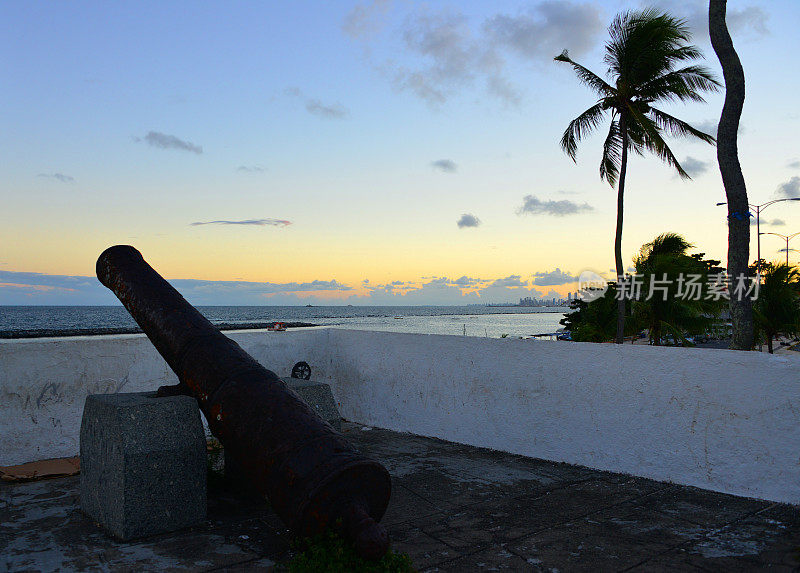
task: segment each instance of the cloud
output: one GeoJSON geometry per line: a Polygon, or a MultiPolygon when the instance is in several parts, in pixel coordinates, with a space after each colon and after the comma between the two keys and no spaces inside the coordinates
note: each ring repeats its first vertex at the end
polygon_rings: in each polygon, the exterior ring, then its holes
{"type": "Polygon", "coordinates": [[[507,277],[502,279],[497,279],[488,286],[495,287],[519,287],[526,286],[528,283],[522,280],[520,275],[511,275],[507,277]]]}
{"type": "Polygon", "coordinates": [[[50,275],[41,273],[9,271],[0,270],[0,304],[9,305],[52,304],[56,305],[87,304],[94,304],[103,305],[112,304],[117,300],[111,292],[100,284],[96,277],[63,275],[50,275]]]}
{"type": "MultiPolygon", "coordinates": [[[[455,9],[432,10],[427,5],[415,6],[399,25],[388,29],[399,30],[399,38],[385,35],[382,40],[390,50],[402,56],[378,65],[391,79],[398,90],[411,92],[434,107],[441,105],[461,90],[481,85],[489,95],[508,105],[518,105],[522,99],[521,89],[506,78],[507,59],[511,57],[527,62],[533,61],[550,65],[553,56],[569,46],[577,56],[585,54],[595,45],[605,26],[599,9],[590,2],[550,1],[537,2],[525,11],[514,15],[499,13],[482,20],[473,20],[455,9]],[[393,45],[395,38],[403,42],[401,47],[393,45]]],[[[385,4],[370,8],[358,7],[346,19],[348,36],[364,40],[361,22],[370,21],[369,15],[381,10],[381,17],[386,18],[385,4]]],[[[373,35],[375,27],[363,26],[373,35]]]]}
{"type": "MultiPolygon", "coordinates": [[[[692,126],[701,131],[716,138],[717,134],[718,126],[718,120],[705,120],[703,121],[691,123],[692,126]]],[[[741,132],[741,126],[740,129],[741,132]]]]}
{"type": "MultiPolygon", "coordinates": [[[[733,37],[744,37],[750,39],[760,38],[769,34],[767,25],[768,15],[759,7],[753,5],[738,7],[729,6],[727,10],[726,23],[733,37]]],[[[688,25],[696,40],[708,41],[708,2],[704,0],[659,0],[654,4],[675,16],[686,20],[688,25]]],[[[652,6],[652,1],[646,4],[652,6]]]]}
{"type": "Polygon", "coordinates": [[[327,119],[343,119],[349,117],[349,110],[341,104],[337,103],[329,105],[324,104],[318,100],[314,99],[306,101],[305,106],[306,110],[313,115],[315,115],[327,119]]]}
{"type": "Polygon", "coordinates": [[[553,272],[537,272],[533,274],[534,278],[533,283],[538,286],[553,286],[566,284],[576,282],[578,278],[568,273],[562,271],[557,267],[553,272]]]}
{"type": "Polygon", "coordinates": [[[76,180],[71,176],[56,172],[57,173],[39,173],[37,177],[49,178],[54,179],[63,183],[68,184],[75,184],[76,180]]]}
{"type": "Polygon", "coordinates": [[[266,169],[259,165],[240,165],[237,169],[238,172],[249,173],[262,173],[266,171],[266,169]]]}
{"type": "Polygon", "coordinates": [[[790,198],[796,198],[800,197],[800,177],[796,176],[792,176],[788,181],[784,182],[779,185],[777,190],[778,194],[790,198]]]}
{"type": "Polygon", "coordinates": [[[528,214],[537,215],[542,214],[546,215],[559,216],[559,217],[592,211],[595,209],[586,203],[578,204],[568,200],[561,200],[557,201],[551,200],[542,201],[532,195],[526,195],[522,206],[517,211],[518,215],[528,214]]]}
{"type": "Polygon", "coordinates": [[[345,34],[353,38],[361,38],[370,37],[379,32],[385,24],[386,15],[392,4],[391,0],[374,0],[371,2],[358,4],[346,15],[342,25],[342,29],[345,34]]]}
{"type": "Polygon", "coordinates": [[[225,225],[241,225],[264,226],[272,226],[285,227],[292,224],[291,221],[268,218],[266,219],[257,219],[233,221],[231,220],[218,220],[202,222],[194,222],[190,224],[191,226],[210,225],[214,224],[225,225]]]}
{"type": "Polygon", "coordinates": [[[499,14],[485,21],[483,27],[489,41],[495,46],[506,48],[529,60],[549,60],[568,47],[571,54],[582,55],[593,49],[597,38],[605,26],[600,10],[593,4],[555,1],[545,1],[537,4],[526,12],[513,16],[499,14]]]}
{"type": "Polygon", "coordinates": [[[457,170],[457,164],[453,161],[449,159],[442,159],[431,162],[432,168],[447,173],[455,173],[457,170]]]}
{"type": "MultiPolygon", "coordinates": [[[[351,286],[333,280],[315,280],[307,282],[294,282],[280,283],[237,281],[213,281],[190,279],[167,279],[190,303],[197,305],[257,305],[299,302],[298,297],[314,297],[316,293],[345,294],[354,290],[351,286]]],[[[94,277],[86,276],[50,275],[38,273],[6,271],[0,270],[0,304],[17,305],[43,304],[62,305],[115,305],[119,303],[115,296],[94,277]]],[[[326,297],[319,297],[323,304],[326,297]]]]}
{"type": "Polygon", "coordinates": [[[739,9],[734,8],[728,11],[726,15],[727,24],[729,28],[733,33],[742,32],[761,37],[769,34],[769,30],[767,26],[768,15],[759,7],[753,6],[746,6],[739,9]]]}
{"type": "Polygon", "coordinates": [[[684,169],[692,178],[703,174],[708,171],[712,163],[699,160],[688,155],[685,160],[680,163],[684,169]]]}
{"type": "Polygon", "coordinates": [[[787,163],[787,167],[796,169],[800,168],[800,159],[795,159],[793,160],[792,160],[787,163]]]}
{"type": "MultiPolygon", "coordinates": [[[[782,219],[775,218],[770,220],[761,218],[760,224],[762,227],[767,226],[785,226],[786,222],[782,219]]],[[[754,215],[752,215],[750,219],[750,223],[751,227],[756,227],[757,223],[754,215]]]]}
{"type": "Polygon", "coordinates": [[[479,279],[472,278],[465,276],[463,276],[451,282],[453,285],[463,287],[469,287],[474,286],[482,282],[484,282],[479,279]]]}
{"type": "MultiPolygon", "coordinates": [[[[517,274],[496,280],[488,280],[464,276],[454,280],[446,277],[432,277],[421,283],[414,281],[393,281],[387,284],[376,285],[366,280],[357,284],[357,289],[334,279],[279,283],[245,281],[241,280],[215,281],[188,279],[167,279],[193,305],[292,305],[312,303],[318,305],[353,303],[399,305],[463,305],[471,303],[514,302],[525,297],[539,298],[543,293],[533,288],[517,274]]],[[[0,270],[0,305],[119,305],[119,300],[93,276],[73,276],[7,271],[0,270]]]]}
{"type": "Polygon", "coordinates": [[[322,103],[319,99],[311,98],[306,98],[300,88],[295,86],[286,87],[284,92],[287,96],[298,99],[303,101],[305,109],[311,114],[326,119],[344,119],[349,117],[350,113],[348,109],[340,103],[328,104],[322,103]]]}
{"type": "Polygon", "coordinates": [[[471,214],[462,214],[461,218],[457,222],[458,228],[463,228],[478,227],[481,223],[480,219],[475,216],[471,214]]]}
{"type": "Polygon", "coordinates": [[[182,140],[175,136],[154,131],[150,131],[142,138],[133,138],[137,142],[144,141],[148,146],[164,149],[176,149],[191,152],[197,154],[203,154],[203,148],[190,142],[182,140]]]}
{"type": "Polygon", "coordinates": [[[487,90],[489,93],[508,105],[517,106],[522,102],[522,94],[520,90],[504,77],[496,75],[490,75],[487,79],[487,90]]]}

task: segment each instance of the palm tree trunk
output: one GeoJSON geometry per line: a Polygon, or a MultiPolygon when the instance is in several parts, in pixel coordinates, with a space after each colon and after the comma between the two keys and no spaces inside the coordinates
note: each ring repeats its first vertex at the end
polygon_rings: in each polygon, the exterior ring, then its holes
{"type": "Polygon", "coordinates": [[[621,247],[622,240],[623,218],[624,195],[626,171],[627,167],[627,143],[628,141],[626,119],[625,114],[621,112],[619,124],[622,140],[622,149],[620,169],[618,184],[617,211],[617,216],[615,242],[615,261],[618,280],[617,286],[618,288],[616,344],[622,344],[624,341],[625,319],[625,313],[626,305],[622,290],[624,273],[621,247]]]}
{"type": "Polygon", "coordinates": [[[733,333],[730,349],[751,350],[753,346],[753,324],[752,301],[749,295],[735,296],[736,277],[748,275],[748,266],[750,237],[749,208],[745,182],[739,161],[737,139],[739,124],[745,97],[745,79],[742,66],[734,47],[726,23],[726,0],[709,0],[709,29],[712,46],[722,66],[726,89],[725,99],[717,133],[717,152],[719,167],[727,197],[728,213],[728,272],[731,276],[730,293],[730,309],[733,333]]]}

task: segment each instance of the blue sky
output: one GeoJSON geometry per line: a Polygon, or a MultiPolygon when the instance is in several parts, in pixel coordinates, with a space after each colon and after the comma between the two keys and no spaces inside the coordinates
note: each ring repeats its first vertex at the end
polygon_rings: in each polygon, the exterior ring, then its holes
{"type": "MultiPolygon", "coordinates": [[[[0,5],[2,97],[0,248],[0,304],[100,304],[114,302],[92,279],[96,256],[112,243],[134,244],[152,265],[199,304],[455,304],[502,301],[574,290],[570,280],[586,269],[605,272],[613,266],[614,191],[597,176],[601,135],[585,140],[574,165],[557,145],[568,121],[594,102],[567,67],[551,61],[562,49],[600,74],[607,25],[618,11],[644,6],[639,1],[515,2],[385,2],[136,2],[7,2],[0,5]]],[[[800,116],[795,104],[800,86],[794,66],[800,11],[797,1],[731,2],[728,20],[749,84],[739,148],[752,203],[800,194],[800,153],[795,142],[800,116]]],[[[683,183],[653,157],[631,160],[623,251],[628,261],[643,243],[668,230],[682,233],[701,250],[724,261],[727,243],[724,210],[713,205],[724,198],[712,146],[671,140],[674,150],[695,179],[683,183]]],[[[689,22],[712,70],[720,70],[705,33],[707,2],[670,0],[654,3],[689,22]]],[[[709,95],[707,103],[665,108],[704,129],[713,129],[721,109],[722,93],[709,95]]],[[[764,212],[764,231],[796,233],[800,215],[790,202],[764,212]]],[[[767,259],[780,258],[778,237],[762,237],[762,250],[767,259]]]]}

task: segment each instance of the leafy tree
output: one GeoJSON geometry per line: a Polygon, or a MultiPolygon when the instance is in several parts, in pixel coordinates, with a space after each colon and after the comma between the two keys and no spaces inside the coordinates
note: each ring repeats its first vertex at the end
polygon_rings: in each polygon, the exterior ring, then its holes
{"type": "MultiPolygon", "coordinates": [[[[621,13],[615,18],[609,28],[610,40],[606,43],[604,61],[608,67],[610,83],[571,59],[566,50],[554,59],[572,66],[579,80],[599,95],[596,103],[570,122],[561,139],[561,148],[575,161],[579,141],[597,128],[606,114],[610,114],[610,127],[604,143],[599,175],[612,186],[617,185],[617,217],[615,241],[615,261],[618,278],[624,275],[621,250],[625,181],[629,148],[641,156],[648,150],[673,167],[682,178],[690,178],[662,137],[665,132],[675,136],[693,136],[710,144],[714,144],[714,138],[683,121],[654,107],[655,102],[702,101],[701,92],[717,90],[719,84],[705,67],[686,64],[703,56],[698,48],[688,44],[691,36],[685,22],[653,9],[621,13]]],[[[625,329],[625,307],[621,298],[617,311],[616,342],[622,343],[625,329]]]]}
{"type": "Polygon", "coordinates": [[[762,276],[767,272],[773,269],[774,265],[773,263],[769,262],[762,258],[760,259],[754,260],[752,264],[748,268],[748,276],[755,277],[760,269],[762,276]]]}
{"type": "MultiPolygon", "coordinates": [[[[572,312],[568,314],[560,322],[571,334],[572,341],[583,342],[607,342],[615,340],[616,332],[617,303],[616,298],[616,283],[610,282],[604,294],[588,302],[580,299],[574,299],[571,303],[572,312]]],[[[630,314],[630,301],[624,301],[626,312],[630,314]]],[[[634,325],[630,320],[627,324],[629,329],[633,329],[634,325]]]]}
{"type": "Polygon", "coordinates": [[[798,290],[800,275],[797,268],[781,263],[777,263],[766,269],[762,268],[763,276],[763,282],[760,286],[758,296],[753,305],[755,323],[758,333],[766,339],[769,353],[773,353],[773,339],[781,334],[792,336],[800,333],[800,297],[798,290]]]}
{"type": "Polygon", "coordinates": [[[642,247],[634,262],[637,275],[642,275],[642,285],[641,294],[633,305],[634,318],[640,325],[648,330],[651,345],[661,345],[664,334],[670,334],[676,341],[681,340],[685,343],[687,334],[698,334],[706,331],[723,306],[724,299],[709,292],[708,283],[713,274],[721,272],[719,261],[703,259],[703,253],[690,255],[686,252],[693,246],[683,237],[675,233],[664,233],[642,247]]]}
{"type": "MultiPolygon", "coordinates": [[[[709,30],[712,46],[721,64],[725,83],[725,99],[718,127],[718,139],[717,154],[719,167],[726,193],[728,210],[728,268],[733,279],[746,272],[749,255],[750,232],[749,209],[746,186],[738,156],[738,129],[745,98],[745,76],[726,24],[726,14],[727,0],[709,0],[709,30]]],[[[754,331],[752,302],[749,296],[729,298],[733,332],[731,349],[752,350],[754,331]]]]}

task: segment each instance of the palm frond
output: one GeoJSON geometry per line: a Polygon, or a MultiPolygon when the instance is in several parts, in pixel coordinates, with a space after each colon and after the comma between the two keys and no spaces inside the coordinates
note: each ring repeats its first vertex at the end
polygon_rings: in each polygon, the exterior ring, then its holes
{"type": "Polygon", "coordinates": [[[696,101],[701,102],[705,101],[699,91],[709,91],[716,92],[721,86],[708,68],[692,65],[660,75],[645,83],[636,89],[636,93],[639,97],[652,101],[664,100],[669,101],[696,101]]]}
{"type": "Polygon", "coordinates": [[[680,177],[686,179],[692,179],[689,175],[682,167],[672,151],[662,137],[660,129],[655,121],[640,112],[634,105],[627,108],[633,121],[640,127],[643,132],[643,144],[646,149],[656,155],[663,161],[674,168],[680,177]]]}
{"type": "Polygon", "coordinates": [[[603,153],[600,168],[600,178],[605,180],[613,187],[616,183],[618,178],[621,159],[622,145],[622,138],[618,120],[612,118],[611,125],[603,146],[603,153]]]}
{"type": "Polygon", "coordinates": [[[661,234],[651,241],[642,246],[640,250],[640,257],[644,260],[653,258],[664,254],[675,255],[685,255],[688,250],[694,246],[680,234],[673,232],[666,232],[661,234]]]}
{"type": "Polygon", "coordinates": [[[606,55],[604,59],[611,72],[628,85],[638,85],[655,75],[659,75],[671,70],[674,61],[688,58],[692,54],[692,50],[681,49],[691,36],[685,21],[677,19],[653,9],[647,9],[639,12],[626,12],[616,17],[609,29],[611,39],[606,45],[606,55]]]}
{"type": "Polygon", "coordinates": [[[569,63],[573,68],[580,81],[592,89],[602,97],[614,96],[616,90],[604,80],[583,66],[577,63],[570,58],[566,49],[559,55],[554,58],[555,61],[569,63]]]}
{"type": "Polygon", "coordinates": [[[570,122],[561,139],[560,143],[563,151],[574,161],[576,160],[577,146],[578,142],[586,135],[592,132],[600,123],[606,110],[606,102],[602,100],[586,110],[576,118],[570,122]]]}
{"type": "Polygon", "coordinates": [[[684,137],[694,136],[707,143],[712,144],[716,142],[715,138],[693,127],[689,124],[656,108],[651,107],[650,112],[655,120],[656,125],[661,129],[665,130],[673,136],[684,137]]]}
{"type": "Polygon", "coordinates": [[[636,122],[628,121],[627,125],[628,139],[629,150],[630,149],[640,156],[644,156],[644,152],[646,149],[644,142],[646,134],[636,122]]]}

